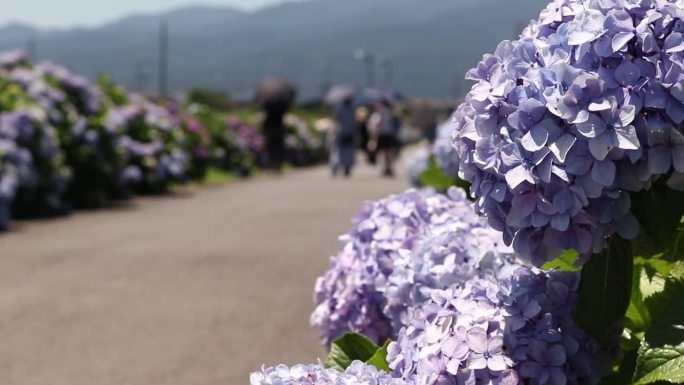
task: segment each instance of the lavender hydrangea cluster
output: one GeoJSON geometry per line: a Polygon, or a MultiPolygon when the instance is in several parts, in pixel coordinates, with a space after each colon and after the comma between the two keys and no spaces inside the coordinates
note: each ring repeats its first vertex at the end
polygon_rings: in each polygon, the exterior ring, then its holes
{"type": "Polygon", "coordinates": [[[138,99],[141,103],[110,109],[106,124],[113,130],[118,130],[122,132],[118,140],[118,144],[123,151],[126,162],[128,166],[124,171],[122,177],[126,182],[137,182],[137,186],[140,191],[146,193],[157,193],[165,190],[171,182],[186,182],[190,158],[177,141],[169,140],[168,136],[182,136],[181,128],[174,126],[168,113],[163,113],[164,109],[148,108],[151,104],[138,99]]]}
{"type": "MultiPolygon", "coordinates": [[[[543,272],[534,268],[510,266],[499,271],[495,278],[469,280],[464,286],[433,292],[431,300],[414,310],[411,323],[389,347],[388,360],[394,375],[416,384],[465,385],[488,384],[516,385],[525,383],[543,385],[596,384],[611,368],[611,353],[598,349],[598,344],[574,325],[571,314],[576,305],[580,274],[561,272],[543,272]]],[[[616,346],[620,336],[615,333],[616,346]]]]}
{"type": "Polygon", "coordinates": [[[235,135],[236,143],[241,150],[250,152],[256,156],[258,156],[263,152],[265,145],[265,139],[262,133],[255,128],[250,126],[243,120],[236,118],[230,118],[226,120],[226,126],[229,131],[235,135]]]}
{"type": "Polygon", "coordinates": [[[4,138],[0,138],[0,231],[7,228],[11,215],[11,204],[19,188],[20,181],[25,180],[30,175],[33,170],[32,158],[31,154],[27,149],[18,147],[14,140],[4,138]]]}
{"type": "Polygon", "coordinates": [[[100,90],[93,84],[85,78],[81,76],[75,75],[65,68],[50,62],[43,62],[35,66],[35,71],[43,77],[53,80],[57,84],[60,89],[64,90],[79,113],[86,115],[94,115],[100,113],[104,107],[103,104],[103,96],[100,90]]]}
{"type": "Polygon", "coordinates": [[[117,143],[119,132],[105,125],[106,108],[103,95],[97,87],[84,78],[73,74],[64,68],[51,63],[42,63],[32,67],[28,61],[17,60],[17,65],[8,66],[0,75],[4,79],[19,87],[24,93],[17,96],[17,100],[22,100],[14,105],[5,107],[12,110],[24,109],[28,104],[38,107],[44,111],[50,124],[57,130],[60,143],[73,175],[67,194],[70,202],[79,207],[98,207],[104,205],[110,198],[123,196],[127,186],[123,181],[124,165],[117,143]]]}
{"type": "Polygon", "coordinates": [[[390,320],[395,332],[409,324],[411,308],[419,305],[430,299],[431,295],[434,291],[461,286],[470,280],[495,276],[497,272],[516,263],[511,249],[505,245],[500,233],[490,228],[484,219],[478,216],[462,190],[454,188],[448,192],[453,204],[450,212],[453,216],[453,220],[431,226],[416,243],[414,249],[409,252],[399,254],[383,291],[386,302],[384,312],[390,320]]]}
{"type": "Polygon", "coordinates": [[[21,65],[17,65],[2,76],[4,78],[19,86],[26,94],[31,101],[44,109],[51,122],[58,125],[64,123],[67,114],[75,115],[76,111],[66,111],[67,95],[61,90],[50,85],[39,72],[29,67],[21,65]]]}
{"type": "Polygon", "coordinates": [[[5,144],[7,160],[13,165],[13,175],[7,179],[8,186],[16,186],[16,191],[11,194],[7,190],[6,197],[12,196],[14,206],[19,208],[19,212],[29,216],[47,213],[58,213],[68,209],[64,198],[71,175],[70,171],[64,162],[64,155],[60,147],[56,130],[48,121],[43,111],[36,108],[27,108],[16,111],[0,113],[0,138],[5,144]]]}
{"type": "Polygon", "coordinates": [[[176,127],[182,127],[184,146],[190,161],[189,168],[189,173],[191,178],[197,180],[201,180],[206,176],[211,160],[212,139],[211,135],[205,126],[196,118],[185,114],[179,103],[173,100],[166,102],[166,110],[171,120],[172,125],[176,127]]]}
{"type": "Polygon", "coordinates": [[[379,371],[374,367],[358,361],[354,361],[343,373],[336,370],[324,368],[321,364],[311,365],[298,365],[290,367],[283,365],[270,368],[262,368],[260,372],[255,372],[250,375],[250,385],[257,385],[373,385],[408,385],[408,383],[401,379],[391,377],[387,372],[379,371]]]}
{"type": "Polygon", "coordinates": [[[432,153],[436,163],[446,176],[453,178],[457,178],[458,176],[460,160],[458,153],[452,144],[452,132],[453,130],[452,123],[449,121],[439,125],[436,129],[437,133],[435,141],[432,147],[432,153]]]}
{"type": "Polygon", "coordinates": [[[427,190],[410,190],[405,193],[367,204],[356,219],[353,230],[341,238],[341,251],[331,259],[330,269],[316,282],[315,299],[317,305],[310,322],[321,331],[323,342],[327,345],[348,331],[361,333],[380,344],[390,338],[395,338],[406,320],[405,315],[409,308],[421,304],[429,295],[430,291],[480,274],[479,264],[488,252],[494,253],[497,245],[502,243],[500,233],[480,231],[485,223],[473,213],[472,204],[461,194],[452,194],[453,199],[427,190]],[[484,241],[481,248],[475,245],[476,239],[484,241]],[[491,240],[483,240],[487,236],[493,236],[491,240]],[[455,263],[465,264],[456,268],[455,263]]]}
{"type": "Polygon", "coordinates": [[[0,69],[10,70],[18,66],[22,66],[28,64],[29,60],[27,55],[25,51],[21,50],[14,50],[6,52],[0,54],[0,69]]]}
{"type": "Polygon", "coordinates": [[[286,114],[284,120],[286,131],[285,143],[287,160],[293,164],[298,166],[309,165],[314,163],[320,159],[324,146],[324,141],[320,135],[316,135],[316,133],[308,122],[297,116],[292,114],[286,114]]]}
{"type": "Polygon", "coordinates": [[[638,223],[632,214],[629,192],[646,189],[658,178],[667,177],[675,189],[684,171],[684,39],[684,11],[680,0],[554,0],[523,33],[518,41],[500,43],[494,54],[488,55],[466,76],[477,82],[456,112],[453,136],[460,160],[460,177],[471,182],[477,209],[486,214],[492,227],[503,232],[505,241],[524,257],[539,265],[557,256],[565,249],[577,249],[585,258],[605,248],[605,237],[615,233],[630,240],[638,234],[638,223]]]}
{"type": "Polygon", "coordinates": [[[423,187],[420,179],[421,174],[427,170],[430,166],[430,152],[426,149],[420,149],[410,155],[405,164],[406,173],[409,181],[414,187],[423,187]]]}

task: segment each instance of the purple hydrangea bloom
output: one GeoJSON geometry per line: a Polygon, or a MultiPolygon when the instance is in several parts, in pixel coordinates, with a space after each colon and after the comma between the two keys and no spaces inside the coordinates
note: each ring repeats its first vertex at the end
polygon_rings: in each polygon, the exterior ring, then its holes
{"type": "Polygon", "coordinates": [[[182,125],[178,118],[170,111],[153,103],[140,95],[131,95],[131,104],[109,110],[105,122],[106,131],[119,135],[117,142],[123,153],[128,167],[120,177],[121,181],[138,182],[138,188],[145,192],[156,192],[163,191],[170,183],[177,182],[183,183],[187,181],[191,158],[185,148],[186,134],[182,125]]]}
{"type": "Polygon", "coordinates": [[[72,102],[76,107],[79,113],[86,115],[94,115],[100,113],[103,108],[103,96],[99,88],[83,77],[75,75],[70,72],[65,68],[49,62],[45,62],[37,65],[35,69],[40,75],[49,77],[55,80],[64,91],[69,95],[72,102]]]}
{"type": "Polygon", "coordinates": [[[12,139],[0,138],[0,230],[6,229],[11,216],[10,209],[11,204],[16,195],[21,183],[32,179],[36,175],[36,171],[33,165],[33,159],[30,151],[17,145],[16,141],[12,139]]]}
{"type": "Polygon", "coordinates": [[[10,70],[15,68],[21,66],[28,64],[29,60],[28,56],[25,51],[21,50],[12,50],[14,51],[5,52],[0,55],[0,69],[5,69],[10,70]]]}
{"type": "Polygon", "coordinates": [[[421,304],[429,299],[433,291],[446,289],[455,285],[462,285],[472,279],[495,275],[497,271],[514,262],[511,249],[506,247],[500,234],[488,226],[485,219],[480,217],[474,212],[472,204],[461,190],[452,189],[449,194],[454,206],[450,212],[453,216],[451,221],[444,223],[432,225],[427,229],[411,251],[400,254],[394,264],[394,268],[383,291],[387,302],[383,311],[391,321],[395,332],[408,325],[410,308],[421,304]]]}
{"type": "Polygon", "coordinates": [[[420,179],[421,174],[427,170],[430,166],[430,152],[426,149],[422,148],[416,151],[406,160],[405,167],[407,176],[410,183],[415,187],[423,187],[420,179]]]}
{"type": "Polygon", "coordinates": [[[230,118],[226,120],[226,125],[229,131],[234,135],[235,135],[236,143],[240,150],[250,152],[257,157],[261,155],[265,147],[265,139],[262,133],[257,129],[250,126],[243,120],[236,118],[230,118]]]}
{"type": "Polygon", "coordinates": [[[454,178],[458,178],[459,164],[460,162],[458,154],[452,143],[452,126],[450,121],[437,126],[437,136],[432,148],[432,153],[438,166],[441,168],[445,175],[454,178]]]}
{"type": "Polygon", "coordinates": [[[320,364],[314,365],[297,365],[290,367],[283,365],[270,368],[262,368],[260,372],[255,372],[250,375],[250,385],[257,385],[370,385],[410,385],[402,379],[394,378],[387,373],[382,371],[378,371],[375,367],[365,364],[359,361],[354,361],[344,372],[340,372],[334,369],[327,369],[320,364]]]}
{"type": "MultiPolygon", "coordinates": [[[[464,285],[433,292],[431,300],[413,310],[411,323],[400,333],[397,341],[390,344],[388,358],[393,374],[413,383],[426,385],[441,384],[499,384],[514,385],[526,383],[542,385],[595,384],[611,370],[612,352],[599,350],[598,344],[575,325],[571,315],[576,305],[580,274],[560,272],[543,272],[534,268],[511,265],[486,278],[470,280],[464,285]]],[[[620,336],[615,334],[616,347],[620,336]]]]}
{"type": "Polygon", "coordinates": [[[503,265],[498,252],[503,244],[500,234],[488,230],[483,220],[475,215],[472,206],[462,193],[454,191],[451,198],[426,190],[421,191],[411,190],[365,206],[355,221],[355,228],[341,239],[341,250],[331,261],[330,270],[316,282],[315,299],[317,306],[311,318],[312,325],[320,329],[324,343],[328,346],[331,341],[350,331],[364,334],[379,344],[390,338],[394,338],[406,323],[409,309],[420,304],[430,297],[431,291],[464,282],[469,279],[489,274],[489,269],[503,265]]]}
{"type": "Polygon", "coordinates": [[[68,208],[64,199],[68,183],[71,177],[70,169],[64,164],[64,157],[55,128],[48,121],[43,110],[34,107],[15,110],[17,111],[0,113],[0,141],[13,141],[14,145],[5,145],[7,152],[2,155],[8,162],[12,164],[15,181],[11,183],[16,186],[16,193],[13,197],[15,205],[19,207],[23,215],[30,215],[62,212],[68,208]]]}
{"type": "Polygon", "coordinates": [[[468,72],[467,77],[477,82],[456,111],[453,125],[453,144],[458,153],[452,158],[460,160],[459,177],[471,182],[477,210],[485,214],[492,226],[503,233],[506,244],[513,244],[517,253],[539,266],[569,248],[579,250],[585,259],[605,248],[605,238],[615,233],[630,238],[637,236],[639,226],[630,209],[629,193],[648,189],[658,178],[668,178],[672,188],[683,188],[681,143],[684,131],[684,14],[680,0],[554,0],[517,40],[503,42],[474,69],[468,72]]]}

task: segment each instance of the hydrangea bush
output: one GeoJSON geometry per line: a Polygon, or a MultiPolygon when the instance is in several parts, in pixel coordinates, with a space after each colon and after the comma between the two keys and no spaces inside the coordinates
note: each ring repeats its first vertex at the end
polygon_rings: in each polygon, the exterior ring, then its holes
{"type": "Polygon", "coordinates": [[[188,173],[191,179],[196,180],[203,180],[206,176],[211,163],[212,154],[211,153],[212,139],[208,129],[204,126],[200,120],[189,114],[185,114],[180,105],[174,101],[168,101],[166,107],[172,121],[174,125],[182,127],[184,135],[185,146],[189,155],[190,159],[189,169],[188,173]]]}
{"type": "Polygon", "coordinates": [[[26,179],[31,174],[33,166],[31,153],[26,148],[20,148],[14,140],[4,138],[0,140],[0,230],[7,229],[11,215],[11,204],[15,197],[21,181],[26,179]]]}
{"type": "Polygon", "coordinates": [[[250,385],[352,385],[406,385],[410,384],[398,378],[394,378],[385,372],[380,371],[373,366],[365,364],[359,361],[355,361],[347,368],[343,372],[333,369],[329,369],[320,364],[314,365],[298,365],[290,367],[283,365],[270,368],[262,368],[260,372],[255,372],[250,375],[250,385]]]}
{"type": "Polygon", "coordinates": [[[446,122],[439,125],[436,130],[437,132],[436,138],[432,148],[432,153],[437,164],[447,177],[458,178],[458,176],[460,161],[458,153],[452,143],[452,136],[453,128],[451,122],[446,122]]]}
{"type": "Polygon", "coordinates": [[[59,141],[56,130],[49,122],[43,111],[37,108],[26,108],[17,111],[0,113],[0,140],[13,142],[16,150],[9,154],[13,164],[21,166],[14,171],[21,171],[11,179],[18,178],[11,184],[16,185],[16,191],[12,194],[4,194],[7,198],[12,197],[12,211],[15,216],[26,217],[61,214],[69,210],[69,206],[65,200],[65,196],[71,176],[70,171],[64,161],[64,155],[59,145],[59,141]]]}
{"type": "MultiPolygon", "coordinates": [[[[31,63],[21,50],[0,55],[0,228],[5,228],[9,216],[30,217],[67,213],[72,208],[95,208],[108,205],[114,200],[128,198],[134,193],[165,193],[175,185],[190,180],[214,180],[226,178],[220,173],[208,175],[209,167],[218,168],[247,177],[256,166],[256,159],[263,158],[263,137],[260,132],[241,123],[236,128],[226,123],[225,115],[197,106],[185,107],[173,100],[157,100],[129,93],[107,76],[101,76],[96,84],[53,63],[31,63]]],[[[316,141],[306,126],[296,120],[292,135],[308,145],[316,141]]]]}
{"type": "Polygon", "coordinates": [[[42,63],[33,67],[27,60],[22,60],[2,75],[10,84],[19,86],[25,95],[26,100],[19,99],[7,108],[14,110],[23,108],[31,104],[45,111],[48,121],[57,131],[60,146],[64,152],[65,160],[72,172],[72,179],[68,185],[67,200],[77,207],[102,207],[114,198],[123,195],[121,191],[127,188],[120,183],[125,166],[117,145],[118,131],[109,129],[105,124],[106,108],[104,96],[97,87],[81,77],[74,75],[65,69],[51,63],[42,63]]]}
{"type": "Polygon", "coordinates": [[[422,187],[422,182],[420,177],[425,171],[429,169],[430,165],[430,157],[431,155],[429,151],[425,149],[420,149],[410,155],[405,164],[405,168],[408,179],[412,186],[417,187],[422,187]]]}
{"type": "MultiPolygon", "coordinates": [[[[602,350],[594,340],[576,326],[571,316],[576,305],[580,274],[568,272],[554,272],[546,273],[534,268],[511,266],[498,270],[488,278],[470,280],[463,286],[433,292],[431,299],[415,310],[409,326],[401,332],[398,341],[390,344],[387,358],[394,374],[416,384],[516,384],[525,383],[558,385],[573,384],[597,384],[603,376],[610,372],[612,365],[611,352],[602,350]]],[[[617,349],[620,333],[613,333],[613,349],[617,349]]]]}
{"type": "Polygon", "coordinates": [[[212,166],[224,171],[233,172],[241,176],[249,176],[258,163],[255,154],[262,154],[264,146],[264,140],[262,135],[256,130],[245,133],[245,137],[241,138],[237,131],[241,131],[239,127],[248,126],[242,120],[235,118],[230,118],[226,120],[224,116],[216,113],[205,106],[194,104],[189,108],[192,117],[200,122],[209,134],[211,141],[210,157],[212,166]]]}
{"type": "Polygon", "coordinates": [[[181,127],[174,124],[170,114],[162,107],[154,105],[142,97],[134,96],[129,105],[112,109],[108,118],[108,125],[124,130],[119,139],[119,145],[123,150],[126,161],[129,165],[125,174],[125,178],[137,181],[136,188],[138,192],[146,194],[156,194],[166,192],[173,183],[185,183],[188,178],[187,173],[190,159],[183,147],[184,135],[181,127]]]}
{"type": "Polygon", "coordinates": [[[505,249],[501,250],[503,243],[499,234],[486,228],[485,223],[475,215],[470,204],[462,193],[454,192],[451,198],[426,190],[412,190],[365,206],[355,221],[355,226],[348,234],[340,238],[341,246],[339,254],[331,259],[330,269],[316,282],[315,297],[317,307],[310,320],[321,332],[324,343],[328,345],[334,340],[349,331],[362,333],[378,344],[394,337],[406,323],[408,309],[425,301],[433,290],[464,282],[468,279],[488,274],[488,267],[503,264],[505,249]]]}
{"type": "MultiPolygon", "coordinates": [[[[467,261],[455,259],[449,248],[473,243],[493,252],[501,247],[447,228],[464,223],[458,214],[416,235],[399,227],[407,235],[393,240],[398,245],[381,253],[364,253],[375,238],[343,238],[343,252],[333,260],[330,272],[317,283],[317,298],[325,311],[314,313],[315,325],[335,326],[323,330],[357,330],[382,343],[374,326],[395,332],[397,341],[389,344],[384,360],[376,365],[413,384],[620,384],[683,383],[684,339],[680,330],[684,320],[684,254],[680,249],[684,208],[684,168],[679,150],[684,140],[684,3],[680,0],[556,0],[513,42],[504,42],[466,75],[476,83],[456,112],[450,128],[455,154],[446,145],[432,151],[443,169],[458,170],[458,177],[472,183],[470,191],[477,211],[485,215],[489,224],[517,254],[538,267],[530,267],[510,259],[481,257],[473,275],[467,261]],[[373,308],[372,318],[363,313],[373,308]],[[396,333],[395,325],[406,326],[396,333]],[[358,323],[373,318],[373,323],[358,323]]],[[[334,342],[329,357],[367,357],[362,338],[349,335],[334,342]]]]}
{"type": "Polygon", "coordinates": [[[286,129],[285,144],[287,161],[297,166],[305,166],[314,164],[326,157],[323,137],[316,132],[311,123],[293,114],[287,114],[284,119],[286,129]]]}
{"type": "Polygon", "coordinates": [[[265,150],[265,136],[256,128],[251,126],[241,119],[232,117],[225,120],[225,126],[234,139],[234,142],[240,150],[241,152],[250,154],[256,163],[260,165],[265,165],[267,162],[267,156],[265,150]]]}
{"type": "Polygon", "coordinates": [[[556,0],[523,33],[519,40],[501,43],[494,54],[486,56],[467,76],[477,82],[455,114],[454,141],[460,160],[460,176],[471,182],[478,209],[486,214],[492,226],[503,232],[507,243],[514,243],[516,251],[539,266],[555,258],[565,249],[575,249],[585,257],[604,250],[608,236],[616,233],[629,240],[639,234],[639,223],[633,214],[631,193],[647,189],[664,177],[670,187],[677,188],[681,179],[678,148],[684,121],[684,45],[681,1],[665,0],[628,1],[624,0],[556,0]]]}

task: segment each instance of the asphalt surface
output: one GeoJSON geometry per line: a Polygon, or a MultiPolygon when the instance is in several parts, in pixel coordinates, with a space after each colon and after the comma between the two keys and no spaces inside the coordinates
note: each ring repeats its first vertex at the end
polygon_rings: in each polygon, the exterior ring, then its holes
{"type": "Polygon", "coordinates": [[[0,385],[248,385],[249,373],[265,365],[311,363],[324,356],[316,331],[309,326],[314,279],[325,271],[329,257],[337,250],[337,236],[350,228],[350,221],[364,201],[403,191],[408,186],[403,177],[392,180],[378,178],[379,170],[363,166],[352,180],[332,180],[325,167],[290,172],[280,177],[271,176],[184,191],[169,197],[137,199],[121,208],[81,213],[63,219],[17,223],[9,233],[0,235],[0,385]]]}

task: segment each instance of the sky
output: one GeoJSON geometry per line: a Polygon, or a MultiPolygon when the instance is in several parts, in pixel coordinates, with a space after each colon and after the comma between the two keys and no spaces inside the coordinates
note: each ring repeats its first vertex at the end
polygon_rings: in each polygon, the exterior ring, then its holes
{"type": "Polygon", "coordinates": [[[2,0],[2,11],[0,15],[0,26],[10,22],[23,22],[46,28],[63,28],[75,26],[95,26],[132,13],[153,12],[191,5],[215,5],[232,6],[247,10],[252,10],[286,1],[284,0],[209,0],[200,2],[191,0],[2,0]]]}

